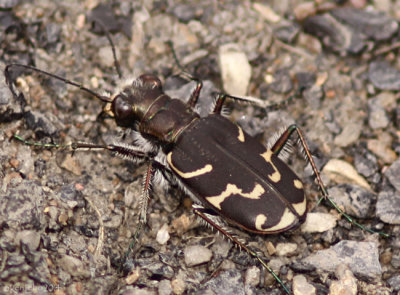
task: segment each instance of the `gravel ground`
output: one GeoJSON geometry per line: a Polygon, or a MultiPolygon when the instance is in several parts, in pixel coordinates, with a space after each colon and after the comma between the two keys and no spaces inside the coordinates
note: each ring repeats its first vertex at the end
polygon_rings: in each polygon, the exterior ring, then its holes
{"type": "MultiPolygon", "coordinates": [[[[347,1],[320,2],[318,7],[311,1],[271,1],[266,4],[247,1],[158,1],[70,1],[41,1],[3,1],[0,20],[1,68],[12,62],[28,64],[79,82],[96,91],[115,91],[118,79],[113,63],[110,44],[100,28],[90,22],[94,18],[102,19],[114,39],[124,78],[146,72],[159,75],[168,93],[187,99],[193,86],[174,76],[178,71],[166,41],[172,41],[180,61],[189,72],[205,82],[202,101],[207,106],[213,90],[238,91],[248,90],[244,94],[279,102],[302,88],[304,94],[280,110],[268,112],[256,107],[229,104],[230,118],[266,144],[275,132],[294,122],[302,128],[331,195],[349,214],[366,227],[392,234],[388,239],[369,233],[351,225],[328,206],[316,204],[320,197],[309,168],[295,152],[288,162],[304,181],[309,201],[310,214],[305,226],[292,232],[268,236],[241,234],[252,246],[265,254],[271,266],[295,294],[398,294],[400,287],[400,181],[399,138],[400,114],[399,99],[400,79],[398,19],[400,15],[400,1],[349,1],[338,8],[334,3],[347,1]],[[228,68],[239,75],[235,90],[221,74],[228,68]],[[224,65],[218,63],[232,51],[221,50],[232,42],[236,58],[224,65]]],[[[138,202],[145,167],[124,161],[105,152],[78,152],[72,156],[66,152],[33,148],[10,138],[16,133],[32,141],[65,143],[70,141],[111,142],[123,133],[112,120],[97,120],[102,103],[77,89],[28,71],[15,70],[12,74],[24,96],[13,98],[0,75],[0,185],[0,287],[2,293],[115,294],[285,294],[271,275],[246,254],[194,218],[190,208],[191,200],[176,188],[155,186],[149,206],[148,225],[143,231],[135,254],[129,256],[122,270],[118,267],[137,228],[138,202]]]]}

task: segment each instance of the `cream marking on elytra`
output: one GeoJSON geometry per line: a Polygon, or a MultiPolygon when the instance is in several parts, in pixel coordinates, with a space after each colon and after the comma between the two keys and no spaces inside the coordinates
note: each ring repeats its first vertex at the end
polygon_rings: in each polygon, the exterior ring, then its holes
{"type": "Polygon", "coordinates": [[[273,154],[272,150],[268,149],[267,151],[261,154],[261,155],[267,162],[271,164],[271,165],[275,171],[275,172],[267,176],[270,178],[271,182],[272,181],[276,183],[280,181],[281,179],[281,175],[279,171],[276,167],[272,162],[271,157],[272,159],[272,154],[273,154]]]}
{"type": "Polygon", "coordinates": [[[303,187],[303,185],[301,181],[297,179],[295,179],[294,182],[294,186],[298,189],[302,189],[303,187]]]}
{"type": "Polygon", "coordinates": [[[249,199],[260,199],[260,197],[265,191],[263,187],[260,184],[256,183],[254,188],[251,192],[247,193],[244,193],[241,188],[239,188],[234,184],[227,184],[226,188],[220,195],[207,197],[206,198],[211,204],[220,210],[221,210],[221,203],[232,195],[237,194],[249,199]]]}
{"type": "Polygon", "coordinates": [[[260,230],[267,232],[281,231],[284,229],[285,229],[295,222],[296,218],[296,216],[287,208],[286,208],[281,218],[279,223],[272,227],[270,227],[266,229],[261,228],[260,230]]]}
{"type": "Polygon", "coordinates": [[[243,129],[242,131],[241,127],[237,126],[239,131],[239,133],[238,137],[237,137],[240,142],[244,142],[245,141],[243,129]]]}
{"type": "Polygon", "coordinates": [[[261,214],[257,215],[255,222],[255,228],[260,231],[265,231],[265,229],[263,229],[262,225],[266,223],[267,218],[264,214],[261,214]]]}
{"type": "Polygon", "coordinates": [[[304,202],[292,204],[293,209],[296,211],[299,216],[302,216],[305,212],[307,207],[306,204],[306,198],[304,198],[303,201],[304,202]]]}
{"type": "Polygon", "coordinates": [[[213,170],[213,166],[210,164],[206,164],[204,167],[191,172],[183,172],[181,171],[173,165],[172,160],[172,152],[169,152],[167,156],[167,161],[168,163],[175,172],[183,178],[191,178],[205,174],[210,172],[213,170]]]}

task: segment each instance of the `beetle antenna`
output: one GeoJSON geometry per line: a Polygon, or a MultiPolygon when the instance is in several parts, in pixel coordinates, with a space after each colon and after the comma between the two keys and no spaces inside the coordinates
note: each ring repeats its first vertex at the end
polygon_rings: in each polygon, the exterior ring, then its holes
{"type": "Polygon", "coordinates": [[[169,47],[173,56],[174,61],[176,65],[182,72],[186,72],[186,71],[179,61],[179,59],[177,57],[176,51],[175,51],[173,43],[171,40],[167,40],[169,41],[166,41],[167,46],[169,47]]]}
{"type": "Polygon", "coordinates": [[[113,55],[114,63],[115,68],[120,79],[123,77],[121,68],[117,57],[116,52],[115,46],[109,31],[106,27],[104,23],[99,19],[98,18],[94,18],[92,22],[95,23],[97,23],[101,28],[109,42],[110,43],[113,55]]]}
{"type": "Polygon", "coordinates": [[[183,67],[178,58],[176,52],[174,48],[173,42],[171,40],[167,40],[169,41],[166,41],[167,47],[168,45],[170,49],[173,56],[174,61],[176,65],[181,72],[179,75],[180,76],[185,79],[189,81],[192,81],[199,82],[199,79],[195,77],[191,74],[183,67]]]}
{"type": "Polygon", "coordinates": [[[88,93],[93,96],[104,102],[111,102],[111,98],[101,95],[94,91],[76,82],[69,80],[57,75],[41,70],[35,67],[22,64],[14,63],[15,64],[11,64],[7,65],[4,71],[5,72],[6,82],[15,97],[17,96],[13,87],[12,79],[11,78],[10,69],[13,67],[18,67],[26,69],[32,70],[41,74],[61,81],[65,83],[73,86],[78,88],[83,91],[88,93]]]}

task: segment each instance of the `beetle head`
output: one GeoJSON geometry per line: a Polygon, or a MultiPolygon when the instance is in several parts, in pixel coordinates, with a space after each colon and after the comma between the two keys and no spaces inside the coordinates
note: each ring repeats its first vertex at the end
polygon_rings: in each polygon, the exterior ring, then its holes
{"type": "Polygon", "coordinates": [[[158,98],[164,94],[161,81],[157,76],[150,74],[143,74],[136,79],[113,97],[111,101],[103,108],[103,112],[114,118],[118,126],[124,127],[135,128],[141,121],[151,106],[158,98]]]}

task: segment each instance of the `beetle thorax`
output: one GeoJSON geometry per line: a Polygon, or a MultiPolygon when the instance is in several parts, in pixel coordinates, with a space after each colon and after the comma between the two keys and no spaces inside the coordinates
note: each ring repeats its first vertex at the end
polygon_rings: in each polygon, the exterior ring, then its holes
{"type": "Polygon", "coordinates": [[[115,119],[118,126],[135,129],[144,135],[152,138],[161,143],[172,143],[180,133],[183,130],[193,121],[199,117],[189,106],[180,100],[171,98],[163,92],[161,81],[155,75],[142,75],[116,95],[111,102],[110,113],[115,119]]]}

